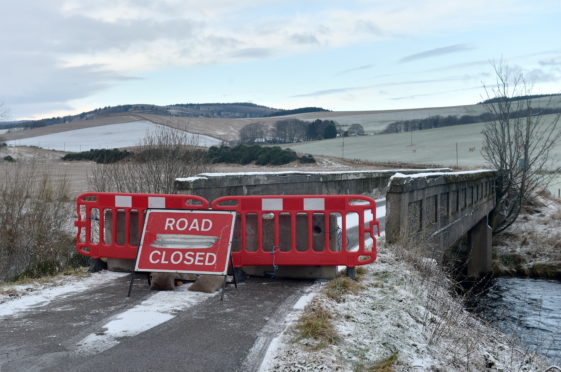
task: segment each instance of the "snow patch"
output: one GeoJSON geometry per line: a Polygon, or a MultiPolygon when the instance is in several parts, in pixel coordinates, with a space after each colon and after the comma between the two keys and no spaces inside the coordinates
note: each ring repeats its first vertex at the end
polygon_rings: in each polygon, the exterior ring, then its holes
{"type": "Polygon", "coordinates": [[[0,296],[0,319],[9,316],[18,316],[21,312],[38,307],[46,305],[56,299],[65,297],[69,295],[103,285],[114,280],[129,274],[104,271],[99,273],[95,273],[86,278],[68,277],[62,277],[61,279],[49,284],[17,285],[9,287],[13,293],[21,293],[21,297],[12,298],[6,295],[0,296]]]}
{"type": "MultiPolygon", "coordinates": [[[[296,174],[305,175],[310,174],[321,175],[344,174],[367,174],[371,173],[388,174],[388,173],[392,174],[396,172],[396,170],[376,170],[366,171],[363,170],[359,171],[320,171],[312,172],[290,171],[266,172],[240,172],[218,173],[201,173],[195,177],[181,178],[175,179],[180,182],[186,182],[202,178],[233,176],[244,176],[267,175],[289,175],[296,174]]],[[[436,173],[427,173],[432,174],[438,173],[445,174],[452,171],[448,168],[427,168],[422,171],[429,172],[433,171],[436,173]]],[[[410,172],[420,171],[417,169],[400,169],[400,171],[412,171],[410,172]]]]}
{"type": "Polygon", "coordinates": [[[100,149],[121,148],[139,145],[145,137],[157,130],[170,130],[177,131],[187,136],[187,139],[195,145],[208,147],[222,144],[221,140],[208,136],[190,133],[145,121],[136,121],[127,123],[113,124],[67,131],[17,140],[8,141],[9,146],[35,146],[47,149],[78,152],[79,151],[87,151],[91,149],[100,149]]]}
{"type": "Polygon", "coordinates": [[[100,332],[93,333],[78,342],[78,351],[87,354],[94,354],[102,352],[118,344],[120,338],[127,337],[132,337],[173,319],[177,313],[202,302],[211,297],[215,296],[218,293],[208,294],[199,292],[187,291],[188,286],[182,286],[173,291],[162,291],[154,294],[136,306],[116,315],[107,323],[103,326],[103,330],[100,332]]]}
{"type": "Polygon", "coordinates": [[[456,175],[460,175],[477,174],[481,173],[494,172],[493,170],[487,169],[482,169],[478,170],[465,171],[453,172],[427,172],[411,174],[404,174],[399,172],[394,174],[390,179],[399,178],[409,178],[413,179],[416,178],[420,178],[440,176],[447,175],[445,176],[456,175]]]}

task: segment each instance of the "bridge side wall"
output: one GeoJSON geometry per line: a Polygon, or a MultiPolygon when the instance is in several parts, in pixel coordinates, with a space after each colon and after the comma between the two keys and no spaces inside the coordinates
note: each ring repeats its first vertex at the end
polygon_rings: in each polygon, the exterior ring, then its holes
{"type": "MultiPolygon", "coordinates": [[[[279,172],[221,173],[213,173],[201,174],[195,177],[176,179],[176,188],[181,193],[199,195],[210,201],[222,196],[231,195],[318,195],[341,194],[365,194],[374,197],[381,197],[385,195],[390,177],[395,174],[398,170],[383,170],[381,171],[353,171],[331,172],[279,172]]],[[[400,173],[409,174],[421,172],[436,172],[451,171],[444,167],[443,169],[414,170],[399,170],[400,173]]]]}
{"type": "Polygon", "coordinates": [[[495,208],[495,192],[494,187],[495,171],[478,171],[476,172],[459,172],[407,175],[396,175],[391,179],[387,194],[386,233],[386,241],[391,244],[397,243],[405,237],[411,237],[431,243],[434,257],[441,261],[446,250],[457,242],[461,237],[470,232],[473,261],[478,260],[477,264],[473,263],[467,270],[476,276],[481,272],[487,272],[490,264],[490,235],[487,223],[487,216],[495,208]]]}

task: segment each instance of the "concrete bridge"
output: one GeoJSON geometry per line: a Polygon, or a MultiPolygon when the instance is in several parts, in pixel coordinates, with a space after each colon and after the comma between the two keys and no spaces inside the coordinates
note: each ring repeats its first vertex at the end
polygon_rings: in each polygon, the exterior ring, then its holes
{"type": "Polygon", "coordinates": [[[333,172],[209,173],[177,180],[176,185],[180,193],[199,195],[211,201],[223,195],[293,195],[364,194],[375,198],[386,197],[387,202],[386,225],[386,239],[389,244],[403,243],[405,239],[416,241],[418,245],[426,246],[427,254],[441,262],[450,257],[465,264],[467,276],[477,277],[491,270],[491,231],[487,222],[488,216],[495,206],[494,188],[495,171],[452,172],[449,168],[420,170],[416,169],[368,171],[333,172]]]}
{"type": "Polygon", "coordinates": [[[466,172],[423,173],[410,175],[398,174],[392,177],[387,190],[386,241],[390,244],[400,243],[405,244],[413,242],[419,246],[426,245],[430,255],[439,262],[449,259],[462,261],[465,265],[463,274],[469,277],[478,277],[491,271],[492,246],[491,229],[488,224],[488,217],[495,206],[495,171],[470,171],[466,172]]]}

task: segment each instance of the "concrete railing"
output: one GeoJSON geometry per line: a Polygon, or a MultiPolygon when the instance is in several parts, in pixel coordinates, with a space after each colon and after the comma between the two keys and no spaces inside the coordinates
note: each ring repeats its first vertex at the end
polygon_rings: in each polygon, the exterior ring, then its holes
{"type": "Polygon", "coordinates": [[[476,276],[480,273],[490,271],[491,232],[486,219],[495,206],[495,192],[494,188],[496,175],[495,171],[478,171],[416,174],[412,175],[397,174],[391,178],[386,199],[386,239],[389,244],[397,243],[405,237],[429,241],[436,250],[434,257],[440,260],[445,252],[467,233],[471,249],[469,267],[470,276],[476,276]]]}
{"type": "Polygon", "coordinates": [[[423,172],[444,172],[452,170],[445,168],[439,169],[413,170],[415,169],[396,170],[351,171],[331,172],[258,172],[236,173],[206,173],[187,178],[180,178],[176,180],[176,187],[180,193],[199,195],[210,201],[222,196],[231,195],[318,195],[341,194],[363,194],[375,197],[380,197],[385,195],[390,177],[397,172],[408,174],[423,172]]]}

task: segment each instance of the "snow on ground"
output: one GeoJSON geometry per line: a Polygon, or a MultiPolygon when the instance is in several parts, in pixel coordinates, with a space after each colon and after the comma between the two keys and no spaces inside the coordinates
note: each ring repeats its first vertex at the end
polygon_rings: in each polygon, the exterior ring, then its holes
{"type": "MultiPolygon", "coordinates": [[[[543,359],[523,350],[500,333],[488,327],[465,311],[461,302],[451,297],[442,277],[437,274],[423,275],[402,258],[382,245],[377,262],[364,266],[367,270],[361,282],[363,288],[358,295],[347,294],[343,302],[337,303],[320,292],[315,299],[334,316],[334,321],[340,340],[320,350],[313,350],[318,342],[308,339],[297,339],[293,326],[296,320],[270,345],[260,371],[344,371],[367,370],[397,352],[397,360],[393,366],[396,371],[462,371],[499,370],[542,371],[546,368],[543,359]]],[[[435,263],[422,259],[417,261],[417,265],[424,266],[424,272],[437,272],[435,263]]],[[[294,310],[299,316],[303,310],[294,310]]]]}
{"type": "Polygon", "coordinates": [[[18,316],[18,314],[37,307],[46,305],[52,301],[69,295],[103,285],[127,274],[128,273],[120,273],[104,271],[103,272],[91,274],[87,278],[72,276],[59,276],[48,282],[37,282],[29,284],[11,285],[2,285],[0,295],[0,319],[9,316],[18,316]]]}
{"type": "MultiPolygon", "coordinates": [[[[119,148],[139,145],[145,137],[154,132],[161,129],[168,130],[175,130],[165,126],[159,125],[146,121],[137,121],[134,122],[106,125],[63,132],[11,141],[6,142],[12,146],[35,146],[43,148],[64,151],[87,151],[91,149],[119,148]]],[[[189,140],[195,145],[208,147],[222,144],[221,140],[212,137],[179,131],[183,134],[187,134],[189,140]]]]}
{"type": "Polygon", "coordinates": [[[175,291],[163,291],[155,293],[138,305],[114,316],[103,327],[103,331],[90,334],[82,340],[78,342],[78,351],[82,353],[95,354],[108,349],[118,344],[120,338],[127,337],[131,337],[137,335],[174,318],[177,313],[193,306],[209,298],[218,294],[218,292],[211,294],[189,291],[186,289],[190,286],[186,285],[185,286],[177,287],[175,291]]]}
{"type": "Polygon", "coordinates": [[[536,196],[533,205],[526,206],[513,224],[502,233],[493,238],[493,242],[497,258],[495,269],[506,274],[518,271],[518,275],[531,274],[534,266],[541,266],[541,276],[545,275],[550,270],[554,278],[556,272],[561,272],[561,200],[548,196],[536,196]],[[550,268],[545,270],[546,266],[550,268]]]}

